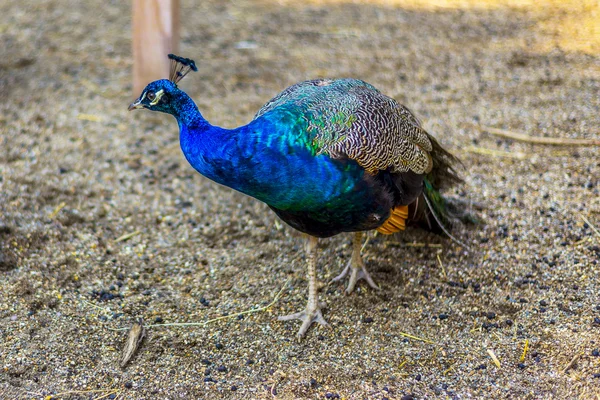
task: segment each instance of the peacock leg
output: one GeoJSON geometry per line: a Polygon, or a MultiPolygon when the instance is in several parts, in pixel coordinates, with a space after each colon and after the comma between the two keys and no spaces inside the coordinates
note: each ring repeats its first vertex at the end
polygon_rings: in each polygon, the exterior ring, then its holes
{"type": "Polygon", "coordinates": [[[306,249],[307,253],[308,275],[309,286],[308,289],[308,302],[304,311],[284,316],[280,316],[277,320],[284,321],[298,319],[303,321],[297,335],[299,339],[302,338],[312,323],[316,322],[324,326],[329,325],[322,316],[321,309],[326,306],[318,301],[316,269],[316,257],[318,238],[311,236],[307,236],[307,242],[306,249]]]}
{"type": "Polygon", "coordinates": [[[346,291],[347,295],[353,291],[356,284],[359,279],[365,279],[370,286],[375,289],[380,289],[375,283],[366,269],[363,261],[361,255],[362,240],[363,232],[356,232],[353,239],[353,250],[351,259],[341,274],[332,279],[332,282],[339,281],[344,278],[350,273],[349,282],[346,291]]]}

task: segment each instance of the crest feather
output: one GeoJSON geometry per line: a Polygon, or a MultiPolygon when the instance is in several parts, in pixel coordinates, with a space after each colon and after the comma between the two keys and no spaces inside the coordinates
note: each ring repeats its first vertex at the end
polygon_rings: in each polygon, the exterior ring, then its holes
{"type": "Polygon", "coordinates": [[[171,61],[169,80],[175,84],[182,80],[190,71],[196,71],[198,70],[193,60],[172,54],[168,54],[168,57],[171,61]]]}

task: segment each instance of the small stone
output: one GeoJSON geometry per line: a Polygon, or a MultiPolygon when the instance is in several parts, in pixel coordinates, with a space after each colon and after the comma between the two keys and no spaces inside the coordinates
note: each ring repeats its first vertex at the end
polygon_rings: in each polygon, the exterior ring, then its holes
{"type": "Polygon", "coordinates": [[[526,367],[527,366],[523,363],[520,363],[517,365],[519,369],[525,369],[526,367]]]}
{"type": "Polygon", "coordinates": [[[209,359],[204,359],[200,361],[202,362],[201,363],[204,365],[208,366],[212,364],[211,361],[207,360],[209,359]]]}
{"type": "Polygon", "coordinates": [[[221,365],[221,367],[220,365],[217,369],[217,371],[222,372],[226,372],[227,370],[227,368],[226,367],[221,365]]]}
{"type": "Polygon", "coordinates": [[[414,400],[414,396],[410,394],[406,394],[408,395],[404,395],[401,399],[402,400],[414,400]]]}
{"type": "Polygon", "coordinates": [[[220,343],[218,341],[215,345],[215,347],[219,350],[223,349],[225,347],[220,343]]]}
{"type": "Polygon", "coordinates": [[[158,316],[157,316],[154,321],[156,323],[163,323],[163,321],[164,321],[162,317],[158,316]]]}
{"type": "Polygon", "coordinates": [[[598,349],[594,349],[593,351],[592,349],[591,355],[595,357],[596,357],[600,356],[600,351],[598,349]]]}
{"type": "Polygon", "coordinates": [[[373,322],[373,318],[371,317],[365,317],[363,320],[364,323],[371,323],[373,322]]]}
{"type": "Polygon", "coordinates": [[[319,383],[315,380],[317,379],[311,378],[310,381],[310,385],[312,388],[316,388],[318,384],[319,383]]]}
{"type": "Polygon", "coordinates": [[[238,388],[236,387],[238,386],[232,385],[231,387],[231,391],[237,391],[238,388]]]}
{"type": "Polygon", "coordinates": [[[539,303],[540,306],[545,307],[549,304],[544,300],[541,300],[539,303]]]}
{"type": "Polygon", "coordinates": [[[507,326],[511,326],[513,325],[513,321],[509,319],[508,318],[505,322],[505,323],[507,326]]]}
{"type": "Polygon", "coordinates": [[[491,320],[491,319],[495,319],[496,318],[496,314],[493,312],[488,312],[487,314],[486,312],[486,317],[491,320]]]}
{"type": "Polygon", "coordinates": [[[125,388],[130,389],[134,386],[133,385],[132,382],[126,382],[124,385],[125,388]]]}
{"type": "Polygon", "coordinates": [[[439,314],[439,319],[442,320],[446,320],[449,316],[447,314],[441,313],[443,314],[439,314]]]}

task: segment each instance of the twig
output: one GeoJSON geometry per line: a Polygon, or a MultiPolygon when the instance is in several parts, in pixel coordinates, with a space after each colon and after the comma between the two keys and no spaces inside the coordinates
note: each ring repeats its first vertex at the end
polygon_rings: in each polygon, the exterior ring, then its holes
{"type": "Polygon", "coordinates": [[[457,363],[455,363],[451,365],[443,372],[443,375],[447,375],[450,371],[454,369],[454,365],[457,363]]]}
{"type": "Polygon", "coordinates": [[[404,366],[405,365],[407,364],[408,360],[406,357],[400,364],[398,368],[398,370],[401,370],[404,366]]]}
{"type": "Polygon", "coordinates": [[[520,152],[509,152],[491,149],[475,146],[468,146],[465,150],[469,152],[479,154],[492,156],[497,157],[502,157],[518,159],[522,160],[528,158],[527,154],[520,152]]]}
{"type": "Polygon", "coordinates": [[[596,227],[582,214],[579,214],[580,216],[596,234],[600,237],[600,231],[598,231],[596,227]]]}
{"type": "Polygon", "coordinates": [[[119,242],[127,240],[131,238],[140,234],[141,234],[141,231],[137,230],[136,231],[126,234],[123,235],[116,239],[115,238],[115,242],[119,242]]]}
{"type": "Polygon", "coordinates": [[[78,394],[99,393],[109,392],[109,396],[114,393],[115,393],[115,389],[98,389],[96,390],[90,390],[70,391],[60,392],[60,393],[49,395],[44,398],[46,400],[51,400],[54,398],[63,397],[66,395],[78,394]]]}
{"type": "Polygon", "coordinates": [[[108,397],[114,394],[120,393],[118,389],[116,389],[99,397],[93,400],[100,400],[108,397]]]}
{"type": "Polygon", "coordinates": [[[562,371],[562,373],[564,373],[566,372],[574,366],[577,362],[582,353],[580,352],[581,353],[577,353],[566,366],[562,371]]]}
{"type": "Polygon", "coordinates": [[[370,240],[370,238],[368,235],[365,241],[360,250],[362,252],[363,252],[370,240]]]}
{"type": "Polygon", "coordinates": [[[89,306],[96,308],[106,313],[112,313],[112,311],[110,309],[99,306],[88,301],[84,299],[80,299],[81,302],[88,305],[89,306]]]}
{"type": "Polygon", "coordinates": [[[497,367],[500,368],[501,368],[501,364],[499,360],[492,349],[487,349],[487,352],[492,359],[492,360],[497,367]]]}
{"type": "Polygon", "coordinates": [[[436,343],[430,340],[426,339],[425,339],[415,336],[403,332],[399,332],[400,335],[405,337],[420,341],[431,344],[435,344],[436,343]]]}
{"type": "Polygon", "coordinates": [[[600,146],[600,140],[592,139],[582,139],[560,138],[550,138],[546,137],[532,136],[522,133],[496,128],[481,125],[479,128],[488,132],[493,135],[527,143],[564,146],[600,146]]]}
{"type": "Polygon", "coordinates": [[[445,268],[439,255],[440,254],[436,254],[437,258],[438,261],[442,269],[443,275],[444,275],[444,279],[447,279],[447,276],[445,268]]]}
{"type": "Polygon", "coordinates": [[[408,247],[422,247],[439,248],[443,248],[443,245],[441,244],[429,243],[420,243],[412,242],[410,243],[404,243],[403,246],[408,247]]]}
{"type": "Polygon", "coordinates": [[[50,220],[51,219],[55,218],[58,213],[66,206],[66,203],[64,202],[62,202],[58,205],[57,205],[53,211],[49,216],[50,220]]]}
{"type": "MultiPolygon", "coordinates": [[[[195,326],[205,326],[213,322],[225,319],[235,318],[239,315],[242,315],[260,312],[266,310],[275,304],[279,299],[282,293],[289,282],[289,278],[283,286],[275,296],[272,302],[265,306],[256,309],[252,309],[215,318],[202,322],[180,323],[174,323],[156,324],[146,325],[145,328],[158,327],[172,327],[195,326]]],[[[105,327],[112,331],[122,331],[130,328],[113,328],[105,327]]]]}
{"type": "Polygon", "coordinates": [[[94,122],[99,122],[103,119],[99,116],[98,116],[90,114],[78,114],[77,118],[80,120],[82,120],[94,122]]]}
{"type": "Polygon", "coordinates": [[[526,339],[523,350],[522,354],[519,360],[520,360],[521,363],[525,361],[525,359],[527,352],[529,348],[529,341],[530,340],[526,339]]]}

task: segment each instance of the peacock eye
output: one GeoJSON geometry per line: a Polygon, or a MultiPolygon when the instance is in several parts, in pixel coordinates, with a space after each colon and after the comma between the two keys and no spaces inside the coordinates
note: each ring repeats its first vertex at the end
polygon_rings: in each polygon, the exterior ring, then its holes
{"type": "Polygon", "coordinates": [[[153,101],[155,98],[155,93],[153,92],[148,92],[146,96],[149,99],[147,100],[153,101]]]}

